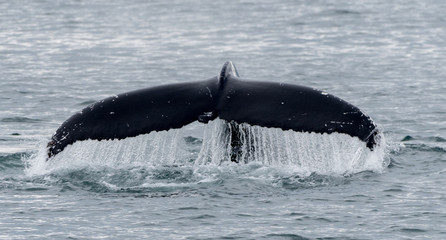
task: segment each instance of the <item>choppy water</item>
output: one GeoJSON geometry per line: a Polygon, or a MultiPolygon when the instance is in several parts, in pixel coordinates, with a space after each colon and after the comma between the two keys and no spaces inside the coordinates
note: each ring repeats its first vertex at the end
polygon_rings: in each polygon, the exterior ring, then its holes
{"type": "Polygon", "coordinates": [[[0,239],[353,239],[446,239],[446,103],[446,15],[446,2],[430,0],[423,1],[192,1],[0,1],[0,239]],[[206,79],[216,75],[226,60],[232,60],[237,66],[241,76],[250,79],[293,83],[321,89],[353,103],[373,118],[383,130],[386,143],[372,154],[357,141],[341,134],[327,135],[294,133],[246,126],[248,147],[244,150],[243,164],[229,162],[228,147],[221,142],[222,121],[215,121],[206,126],[195,122],[183,129],[150,134],[123,141],[94,142],[90,141],[76,143],[51,162],[44,160],[44,146],[52,134],[65,119],[92,102],[118,93],[161,84],[206,79]]]}

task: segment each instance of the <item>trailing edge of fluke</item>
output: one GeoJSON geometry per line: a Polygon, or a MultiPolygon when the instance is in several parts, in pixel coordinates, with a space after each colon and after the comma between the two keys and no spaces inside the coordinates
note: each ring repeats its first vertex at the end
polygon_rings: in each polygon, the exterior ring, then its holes
{"type": "Polygon", "coordinates": [[[266,127],[278,128],[300,132],[331,133],[335,132],[344,133],[362,140],[371,151],[377,143],[378,130],[373,121],[356,107],[341,99],[322,91],[302,86],[273,82],[243,81],[232,63],[228,61],[224,65],[219,75],[204,81],[179,83],[142,89],[121,94],[101,100],[88,106],[65,121],[57,130],[48,144],[48,158],[52,157],[64,150],[66,146],[78,141],[87,140],[122,139],[152,132],[180,128],[195,121],[206,123],[217,118],[237,124],[244,123],[266,127]]]}

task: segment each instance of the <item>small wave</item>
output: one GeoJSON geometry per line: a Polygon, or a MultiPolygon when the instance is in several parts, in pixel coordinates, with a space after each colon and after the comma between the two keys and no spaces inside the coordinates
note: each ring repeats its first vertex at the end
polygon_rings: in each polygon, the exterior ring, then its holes
{"type": "Polygon", "coordinates": [[[39,119],[35,119],[24,117],[13,117],[11,118],[2,118],[0,121],[1,122],[16,123],[14,122],[21,123],[37,123],[43,121],[39,119]]]}
{"type": "Polygon", "coordinates": [[[335,9],[337,10],[333,10],[333,13],[340,15],[358,15],[362,13],[359,12],[350,10],[342,9],[335,9]]]}
{"type": "Polygon", "coordinates": [[[430,141],[437,142],[446,142],[446,139],[441,137],[436,136],[434,137],[430,137],[426,138],[430,141]]]}
{"type": "Polygon", "coordinates": [[[20,152],[18,153],[8,154],[4,155],[0,155],[0,171],[4,172],[2,171],[17,169],[23,169],[25,168],[22,158],[28,157],[30,154],[26,152],[20,152]]]}
{"type": "Polygon", "coordinates": [[[402,167],[401,163],[397,160],[395,158],[391,157],[389,163],[388,168],[400,168],[402,167]]]}
{"type": "Polygon", "coordinates": [[[414,137],[407,135],[409,136],[406,136],[400,141],[404,142],[411,141],[415,139],[414,137]]]}
{"type": "Polygon", "coordinates": [[[352,180],[347,176],[330,176],[315,174],[308,176],[298,176],[286,169],[255,164],[240,165],[233,163],[229,163],[222,166],[202,166],[198,167],[188,166],[172,166],[148,168],[140,167],[117,169],[105,167],[101,168],[86,167],[82,168],[58,170],[44,175],[37,175],[26,177],[24,181],[32,183],[30,191],[34,191],[36,187],[41,190],[58,188],[62,192],[79,190],[97,193],[104,193],[145,195],[149,197],[162,197],[183,194],[211,194],[216,198],[232,196],[248,196],[269,194],[273,191],[280,195],[282,191],[289,191],[347,184],[352,180]]]}
{"type": "Polygon", "coordinates": [[[424,137],[415,137],[408,135],[401,140],[401,142],[418,141],[433,142],[437,142],[441,143],[446,142],[446,139],[438,136],[424,137]]]}
{"type": "Polygon", "coordinates": [[[284,233],[286,234],[269,234],[261,238],[265,239],[269,239],[285,240],[309,240],[312,238],[307,238],[300,235],[294,234],[288,234],[284,233]]]}
{"type": "Polygon", "coordinates": [[[408,151],[424,152],[441,153],[446,153],[446,139],[442,137],[436,136],[412,136],[408,135],[400,140],[399,148],[392,153],[392,155],[399,155],[408,151]]]}
{"type": "Polygon", "coordinates": [[[417,228],[401,228],[401,231],[411,233],[423,233],[428,231],[423,229],[417,228]]]}
{"type": "Polygon", "coordinates": [[[305,189],[323,186],[332,186],[345,184],[351,181],[347,178],[342,176],[332,176],[320,175],[314,173],[307,177],[297,176],[285,177],[278,180],[279,183],[283,188],[291,190],[300,189],[305,189]]]}
{"type": "Polygon", "coordinates": [[[422,143],[415,143],[411,144],[405,143],[404,146],[405,148],[423,152],[431,152],[442,153],[446,153],[446,148],[442,146],[434,146],[430,144],[422,143]]]}

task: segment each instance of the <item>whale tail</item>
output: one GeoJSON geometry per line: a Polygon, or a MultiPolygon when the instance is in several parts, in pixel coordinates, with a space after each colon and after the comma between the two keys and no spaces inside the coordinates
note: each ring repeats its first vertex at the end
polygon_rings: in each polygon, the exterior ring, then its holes
{"type": "Polygon", "coordinates": [[[238,124],[245,123],[252,125],[302,132],[329,133],[339,132],[361,139],[371,151],[377,143],[378,130],[373,121],[356,107],[341,99],[322,91],[307,87],[283,83],[242,80],[232,62],[228,61],[224,65],[219,75],[203,81],[180,83],[142,89],[117,95],[94,103],[75,114],[63,123],[52,137],[48,145],[48,155],[49,159],[63,150],[66,146],[78,141],[87,140],[122,139],[152,132],[180,128],[195,121],[206,123],[218,118],[238,124]]]}

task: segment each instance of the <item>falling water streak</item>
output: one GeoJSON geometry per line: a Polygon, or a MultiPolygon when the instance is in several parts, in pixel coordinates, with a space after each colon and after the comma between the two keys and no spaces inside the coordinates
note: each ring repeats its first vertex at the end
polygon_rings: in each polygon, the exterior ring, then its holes
{"type": "Polygon", "coordinates": [[[25,172],[27,175],[44,174],[56,170],[88,167],[92,168],[99,167],[126,168],[136,166],[170,165],[187,161],[188,152],[183,149],[178,147],[181,143],[180,130],[168,130],[170,131],[154,132],[148,134],[122,140],[101,140],[103,141],[91,140],[79,141],[67,146],[63,151],[51,159],[47,160],[45,147],[40,147],[41,150],[26,160],[28,166],[25,172]]]}
{"type": "Polygon", "coordinates": [[[122,140],[104,140],[100,141],[92,140],[80,141],[66,147],[66,149],[50,160],[46,160],[45,148],[38,152],[29,163],[26,172],[30,174],[44,174],[58,169],[90,167],[103,167],[124,168],[140,166],[192,165],[196,166],[211,165],[219,165],[232,160],[234,154],[239,163],[253,163],[290,169],[302,174],[309,174],[315,172],[321,174],[348,174],[367,170],[382,171],[388,164],[384,146],[378,146],[374,151],[370,151],[363,142],[358,139],[345,134],[323,134],[286,131],[275,128],[267,128],[245,124],[239,124],[236,128],[231,128],[231,123],[218,119],[206,125],[204,129],[202,145],[195,161],[190,162],[190,152],[180,145],[188,144],[183,140],[181,129],[156,132],[122,140]],[[240,142],[240,148],[233,148],[231,141],[233,130],[239,131],[234,135],[240,142]]]}
{"type": "MultiPolygon", "coordinates": [[[[367,170],[380,171],[389,164],[385,159],[385,146],[379,146],[373,151],[369,150],[362,141],[349,135],[336,133],[330,134],[305,133],[301,132],[285,131],[274,128],[265,128],[257,126],[251,126],[247,124],[239,124],[237,129],[241,146],[241,153],[237,156],[239,162],[244,163],[254,162],[265,165],[280,166],[287,166],[307,173],[316,172],[322,174],[345,174],[367,170]]],[[[195,165],[205,165],[209,164],[220,165],[224,162],[231,161],[231,154],[237,154],[237,149],[232,149],[231,140],[232,130],[229,123],[218,119],[211,122],[206,126],[203,141],[203,145],[196,161],[195,165]]]]}

